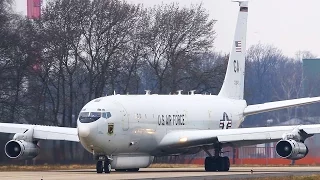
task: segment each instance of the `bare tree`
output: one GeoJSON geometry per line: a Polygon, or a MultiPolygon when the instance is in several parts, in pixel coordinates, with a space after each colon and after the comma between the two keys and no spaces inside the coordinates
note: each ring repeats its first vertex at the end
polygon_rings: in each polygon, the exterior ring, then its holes
{"type": "MultiPolygon", "coordinates": [[[[290,99],[294,99],[303,97],[303,88],[302,63],[303,62],[290,59],[280,59],[278,65],[275,70],[275,76],[273,84],[274,84],[273,89],[274,97],[273,99],[277,100],[290,99]]],[[[288,120],[294,118],[298,118],[299,116],[298,110],[302,108],[298,107],[294,107],[296,108],[289,108],[285,110],[277,111],[272,113],[277,119],[281,119],[283,121],[288,120]]]]}
{"type": "MultiPolygon", "coordinates": [[[[273,94],[273,87],[277,84],[273,84],[275,76],[276,71],[280,61],[285,58],[281,51],[277,48],[273,46],[269,45],[258,44],[250,47],[247,53],[246,62],[245,90],[245,97],[249,105],[250,104],[257,104],[276,100],[273,94]]],[[[273,117],[270,113],[268,114],[260,115],[256,115],[246,118],[245,123],[252,124],[264,124],[260,121],[273,117]]]]}
{"type": "Polygon", "coordinates": [[[136,19],[132,30],[129,34],[129,37],[127,42],[123,48],[123,51],[120,52],[120,56],[118,56],[118,60],[122,64],[119,64],[118,73],[119,71],[117,79],[119,83],[117,85],[123,93],[139,93],[140,88],[141,79],[140,75],[142,70],[141,68],[143,64],[143,58],[146,52],[145,51],[142,40],[144,29],[145,28],[142,24],[145,14],[145,10],[141,9],[134,19],[136,19]]]}
{"type": "Polygon", "coordinates": [[[0,102],[1,106],[0,113],[2,116],[2,120],[8,122],[17,121],[21,120],[24,116],[23,115],[24,97],[26,92],[27,82],[26,76],[29,63],[28,59],[26,55],[30,48],[27,43],[27,38],[23,36],[24,34],[23,23],[23,19],[19,16],[11,13],[10,0],[2,0],[0,3],[0,21],[1,25],[0,30],[0,40],[1,38],[0,47],[0,102]]]}
{"type": "Polygon", "coordinates": [[[92,5],[84,10],[86,14],[86,20],[81,26],[84,37],[82,43],[82,52],[79,53],[80,59],[84,64],[89,75],[88,77],[89,87],[89,95],[88,100],[92,99],[92,97],[97,97],[102,96],[107,88],[105,87],[111,84],[111,90],[115,89],[115,85],[114,78],[117,74],[117,70],[121,62],[118,57],[119,57],[127,42],[130,41],[130,33],[132,33],[139,12],[139,8],[133,5],[117,0],[109,0],[103,1],[97,0],[92,2],[92,5]],[[110,83],[108,85],[108,79],[110,83]]]}
{"type": "Polygon", "coordinates": [[[162,93],[170,91],[171,92],[178,90],[179,79],[182,78],[184,71],[193,61],[195,56],[208,51],[213,46],[214,36],[214,32],[213,28],[215,20],[209,20],[209,16],[202,6],[203,5],[192,6],[189,8],[181,8],[176,4],[171,4],[169,5],[165,5],[157,6],[148,10],[144,25],[146,29],[144,41],[147,52],[145,59],[154,70],[158,85],[158,92],[162,93]],[[163,89],[166,85],[170,89],[163,89]]]}
{"type": "Polygon", "coordinates": [[[217,94],[221,88],[225,76],[228,60],[228,55],[222,55],[221,53],[211,52],[207,52],[209,53],[200,54],[194,57],[193,62],[183,71],[185,72],[178,82],[179,86],[189,90],[195,90],[199,93],[208,93],[217,94]]]}
{"type": "Polygon", "coordinates": [[[295,53],[295,58],[296,60],[300,60],[300,61],[304,59],[311,59],[316,58],[316,55],[309,51],[302,51],[300,50],[295,53]]]}

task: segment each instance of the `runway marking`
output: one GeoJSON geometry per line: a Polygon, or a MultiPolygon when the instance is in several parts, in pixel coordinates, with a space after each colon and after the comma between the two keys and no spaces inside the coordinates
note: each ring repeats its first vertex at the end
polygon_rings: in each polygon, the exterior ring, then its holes
{"type": "Polygon", "coordinates": [[[112,171],[111,174],[98,174],[93,170],[71,170],[57,171],[35,172],[30,171],[12,172],[0,172],[1,180],[14,180],[18,179],[29,180],[75,180],[88,179],[92,180],[119,179],[185,179],[230,179],[275,176],[297,175],[320,174],[320,167],[252,167],[232,167],[229,172],[205,172],[203,168],[144,168],[137,172],[118,172],[112,171]],[[253,170],[253,174],[251,174],[251,169],[253,170]]]}

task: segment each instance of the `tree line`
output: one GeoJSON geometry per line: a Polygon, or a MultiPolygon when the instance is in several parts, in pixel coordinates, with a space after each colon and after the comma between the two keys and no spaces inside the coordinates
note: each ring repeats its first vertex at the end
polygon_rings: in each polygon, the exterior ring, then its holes
{"type": "MultiPolygon", "coordinates": [[[[150,89],[153,93],[162,94],[174,93],[178,90],[188,91],[193,90],[202,94],[217,94],[221,87],[227,66],[228,54],[214,51],[214,41],[217,35],[215,31],[215,19],[210,19],[208,11],[200,4],[182,7],[175,3],[169,4],[163,4],[148,8],[119,0],[49,0],[43,11],[40,19],[31,20],[12,12],[11,8],[12,0],[0,0],[0,122],[40,124],[75,127],[77,116],[83,105],[94,98],[113,94],[115,92],[121,94],[141,94],[150,89]]],[[[282,54],[281,50],[271,45],[257,44],[248,49],[247,56],[245,86],[245,96],[249,104],[302,97],[302,62],[294,58],[289,58],[282,54]]],[[[297,109],[292,109],[269,114],[262,116],[254,116],[245,121],[245,126],[251,126],[269,118],[276,118],[279,122],[293,117],[304,116],[297,109]]],[[[71,157],[77,146],[73,144],[61,143],[62,148],[69,147],[69,153],[71,157]]],[[[310,52],[300,52],[299,56],[314,57],[310,52]]]]}
{"type": "Polygon", "coordinates": [[[94,98],[112,94],[114,91],[121,94],[134,94],[143,93],[147,88],[154,93],[164,94],[173,93],[180,89],[198,90],[199,93],[218,91],[221,78],[211,80],[214,76],[223,77],[223,72],[214,70],[226,65],[219,60],[225,59],[225,55],[212,52],[215,35],[214,27],[215,21],[210,19],[207,11],[200,5],[195,5],[188,8],[182,8],[177,4],[164,4],[150,8],[117,0],[97,0],[93,1],[85,0],[64,0],[60,1],[49,1],[39,20],[29,20],[19,16],[13,22],[6,21],[14,26],[8,32],[12,33],[17,38],[7,37],[8,43],[1,49],[8,49],[12,52],[6,56],[8,64],[1,62],[2,75],[8,78],[0,78],[4,81],[0,90],[5,107],[1,109],[1,114],[12,114],[1,120],[7,122],[49,123],[48,124],[74,127],[76,116],[84,104],[94,98]]]}

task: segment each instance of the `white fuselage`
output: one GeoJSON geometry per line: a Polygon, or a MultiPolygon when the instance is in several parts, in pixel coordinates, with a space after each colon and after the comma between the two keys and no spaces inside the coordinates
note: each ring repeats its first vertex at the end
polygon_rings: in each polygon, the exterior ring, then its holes
{"type": "Polygon", "coordinates": [[[102,117],[90,123],[81,123],[78,119],[78,131],[80,142],[88,151],[97,155],[110,155],[114,156],[127,155],[133,156],[137,155],[159,156],[172,154],[195,153],[200,150],[199,148],[181,149],[159,149],[158,145],[161,140],[168,133],[173,130],[202,130],[227,129],[238,128],[243,120],[243,110],[247,105],[245,100],[234,100],[212,95],[115,95],[100,98],[93,100],[84,106],[81,112],[110,112],[111,116],[108,118],[102,117]]]}

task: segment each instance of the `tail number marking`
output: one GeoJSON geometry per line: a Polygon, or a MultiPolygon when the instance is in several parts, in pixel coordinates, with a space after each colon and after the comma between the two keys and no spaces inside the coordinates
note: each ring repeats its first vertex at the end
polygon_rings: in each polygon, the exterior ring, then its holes
{"type": "Polygon", "coordinates": [[[234,63],[234,72],[237,73],[239,72],[239,61],[238,60],[234,60],[233,65],[234,63]]]}

